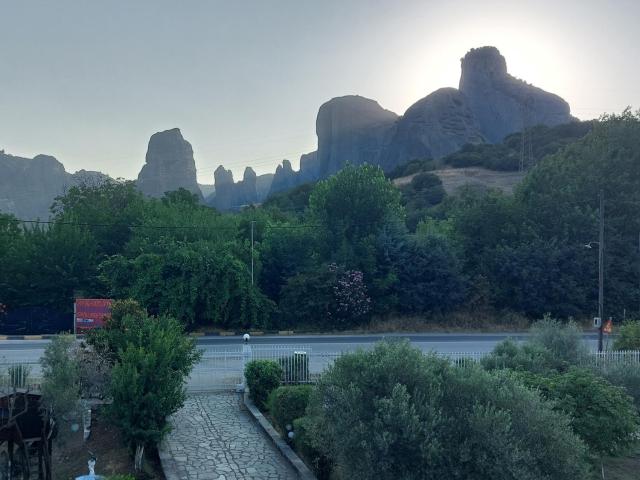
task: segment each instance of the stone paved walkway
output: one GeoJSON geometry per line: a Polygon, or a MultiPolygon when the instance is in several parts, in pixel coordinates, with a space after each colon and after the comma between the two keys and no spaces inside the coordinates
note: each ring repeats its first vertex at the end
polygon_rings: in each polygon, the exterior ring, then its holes
{"type": "Polygon", "coordinates": [[[173,430],[167,437],[161,449],[161,457],[167,480],[207,480],[264,479],[283,480],[296,479],[297,475],[245,409],[239,395],[232,393],[217,393],[219,394],[193,395],[188,398],[183,408],[171,419],[173,430]]]}

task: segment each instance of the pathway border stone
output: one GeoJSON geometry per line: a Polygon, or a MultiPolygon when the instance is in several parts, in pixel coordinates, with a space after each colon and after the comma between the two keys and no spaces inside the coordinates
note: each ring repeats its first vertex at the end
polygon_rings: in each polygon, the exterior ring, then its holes
{"type": "Polygon", "coordinates": [[[248,410],[274,444],[279,451],[297,472],[300,479],[305,480],[317,480],[315,476],[307,466],[289,446],[271,424],[264,416],[250,399],[246,390],[244,396],[244,402],[248,410]]]}

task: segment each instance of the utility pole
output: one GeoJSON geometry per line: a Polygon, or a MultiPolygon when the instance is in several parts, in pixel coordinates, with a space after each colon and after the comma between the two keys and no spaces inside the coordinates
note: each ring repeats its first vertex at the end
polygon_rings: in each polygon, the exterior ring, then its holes
{"type": "Polygon", "coordinates": [[[254,283],[254,229],[255,221],[251,221],[251,284],[253,287],[254,283]]]}
{"type": "Polygon", "coordinates": [[[598,351],[603,352],[603,340],[604,318],[603,314],[604,278],[603,274],[604,246],[604,194],[601,189],[599,197],[600,204],[599,209],[600,224],[599,227],[599,256],[598,254],[599,282],[598,309],[598,315],[600,319],[598,342],[598,351]]]}

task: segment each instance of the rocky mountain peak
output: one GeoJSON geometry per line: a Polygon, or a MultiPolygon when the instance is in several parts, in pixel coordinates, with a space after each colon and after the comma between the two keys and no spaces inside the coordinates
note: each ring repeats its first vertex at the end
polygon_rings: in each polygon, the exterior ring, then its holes
{"type": "Polygon", "coordinates": [[[491,143],[500,143],[506,135],[537,125],[553,126],[575,120],[570,114],[569,105],[560,97],[529,84],[508,74],[505,60],[496,47],[483,47],[469,51],[462,60],[462,68],[459,87],[467,102],[469,107],[475,118],[482,134],[491,143]]]}
{"type": "Polygon", "coordinates": [[[506,61],[497,48],[492,46],[483,47],[472,49],[461,59],[461,67],[460,90],[464,90],[464,86],[466,82],[490,81],[507,76],[507,68],[506,61]]]}
{"type": "Polygon", "coordinates": [[[223,165],[219,165],[214,173],[214,183],[217,190],[221,185],[229,184],[233,184],[234,180],[232,171],[224,168],[223,165]]]}
{"type": "Polygon", "coordinates": [[[184,139],[178,127],[153,134],[149,141],[145,164],[139,174],[137,183],[138,187],[144,194],[155,197],[161,197],[166,192],[184,188],[197,195],[202,199],[202,195],[197,183],[195,162],[193,156],[193,151],[190,143],[184,139]]]}

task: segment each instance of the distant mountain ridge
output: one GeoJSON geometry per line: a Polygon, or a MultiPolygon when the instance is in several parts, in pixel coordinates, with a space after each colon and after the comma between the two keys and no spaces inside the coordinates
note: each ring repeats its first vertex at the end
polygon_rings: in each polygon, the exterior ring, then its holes
{"type": "Polygon", "coordinates": [[[69,188],[80,183],[97,185],[106,180],[108,176],[100,172],[81,170],[71,174],[66,171],[62,163],[53,157],[46,155],[38,155],[31,159],[12,155],[0,150],[0,212],[11,213],[21,218],[47,220],[50,215],[49,209],[55,197],[64,193],[69,188]]]}
{"type": "MultiPolygon", "coordinates": [[[[138,188],[147,195],[158,197],[169,191],[185,187],[202,201],[220,210],[233,210],[252,203],[260,203],[269,195],[330,176],[348,164],[357,165],[364,163],[379,165],[387,172],[415,159],[439,159],[460,150],[465,145],[497,144],[509,134],[537,125],[553,126],[573,121],[568,104],[558,96],[544,91],[512,76],[508,73],[505,59],[495,47],[482,47],[469,51],[461,60],[461,73],[459,88],[442,88],[417,101],[401,116],[383,108],[374,100],[355,95],[332,98],[320,107],[316,118],[317,150],[301,156],[299,171],[293,170],[291,162],[285,158],[273,174],[257,176],[251,167],[246,167],[242,181],[234,182],[232,173],[220,164],[214,175],[214,186],[207,185],[205,196],[198,184],[192,146],[177,128],[156,133],[150,138],[145,162],[137,178],[138,188]]],[[[0,155],[0,210],[29,218],[47,218],[51,201],[66,189],[83,181],[103,181],[107,176],[98,172],[67,173],[62,164],[53,157],[42,155],[29,159],[7,155],[3,151],[0,155]]]]}
{"type": "Polygon", "coordinates": [[[326,178],[347,164],[358,165],[365,162],[381,166],[387,172],[411,160],[428,158],[439,159],[460,149],[466,144],[499,143],[508,135],[536,125],[554,126],[574,121],[568,103],[558,96],[533,86],[508,74],[505,59],[495,47],[488,46],[470,50],[461,60],[461,75],[458,89],[446,88],[439,89],[413,104],[402,116],[386,110],[373,100],[358,96],[337,97],[320,106],[316,123],[318,150],[302,156],[299,171],[295,173],[286,163],[276,171],[271,194],[310,181],[326,178]]]}

